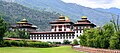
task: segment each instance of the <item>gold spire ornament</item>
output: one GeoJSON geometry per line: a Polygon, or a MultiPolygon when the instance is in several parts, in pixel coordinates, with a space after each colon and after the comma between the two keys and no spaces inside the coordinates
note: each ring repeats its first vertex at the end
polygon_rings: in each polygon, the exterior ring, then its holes
{"type": "Polygon", "coordinates": [[[65,20],[67,21],[71,21],[70,20],[68,16],[65,16],[65,20]]]}
{"type": "Polygon", "coordinates": [[[22,18],[22,21],[26,21],[28,20],[24,18],[23,20],[22,18]]]}
{"type": "Polygon", "coordinates": [[[82,16],[82,19],[87,18],[87,16],[82,16]]]}

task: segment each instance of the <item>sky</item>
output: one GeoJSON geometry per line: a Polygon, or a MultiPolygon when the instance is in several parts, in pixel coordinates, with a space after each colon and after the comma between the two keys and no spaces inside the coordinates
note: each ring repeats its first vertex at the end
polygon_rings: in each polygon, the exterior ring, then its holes
{"type": "Polygon", "coordinates": [[[67,3],[75,3],[86,7],[97,8],[102,8],[107,9],[113,7],[119,8],[120,10],[120,0],[61,0],[67,3]]]}

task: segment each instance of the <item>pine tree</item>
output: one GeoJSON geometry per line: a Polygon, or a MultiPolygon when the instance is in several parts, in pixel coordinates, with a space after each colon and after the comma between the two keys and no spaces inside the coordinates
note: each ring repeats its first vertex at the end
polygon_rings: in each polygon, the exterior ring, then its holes
{"type": "Polygon", "coordinates": [[[3,43],[3,37],[5,32],[7,31],[8,25],[2,18],[1,16],[0,19],[0,47],[3,43]]]}

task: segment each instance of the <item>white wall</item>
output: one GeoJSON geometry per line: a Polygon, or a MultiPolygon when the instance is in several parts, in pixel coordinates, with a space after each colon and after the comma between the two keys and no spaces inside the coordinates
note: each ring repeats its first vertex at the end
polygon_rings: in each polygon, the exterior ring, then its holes
{"type": "MultiPolygon", "coordinates": [[[[62,40],[60,36],[58,40],[58,37],[56,37],[56,40],[54,36],[52,40],[52,37],[50,37],[50,40],[49,37],[47,37],[47,40],[46,37],[44,37],[44,40],[43,37],[40,39],[40,37],[31,37],[31,36],[40,36],[40,35],[30,35],[30,38],[31,40],[44,41],[44,42],[47,42],[50,41],[50,42],[60,42],[63,43],[64,40],[69,40],[69,41],[73,41],[75,39],[75,35],[73,39],[71,34],[71,38],[69,38],[69,35],[67,39],[65,34],[65,38],[62,37],[62,40]],[[37,38],[38,38],[38,39],[37,38]]],[[[50,36],[50,35],[47,35],[47,36],[50,36]]],[[[53,36],[57,34],[55,34],[53,36]]],[[[41,36],[43,36],[42,34],[41,36]]],[[[45,34],[44,36],[46,36],[45,34]]],[[[60,34],[59,34],[60,35],[60,34]]],[[[63,34],[62,35],[63,35],[63,34]]],[[[69,34],[70,35],[70,34],[69,34]]]]}

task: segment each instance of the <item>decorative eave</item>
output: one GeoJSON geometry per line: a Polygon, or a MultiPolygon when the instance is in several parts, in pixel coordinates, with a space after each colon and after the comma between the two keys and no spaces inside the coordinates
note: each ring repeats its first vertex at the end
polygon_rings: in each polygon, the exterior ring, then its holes
{"type": "Polygon", "coordinates": [[[78,20],[78,22],[86,22],[91,23],[89,20],[78,20]]]}
{"type": "Polygon", "coordinates": [[[62,24],[66,23],[75,24],[73,22],[61,21],[52,21],[54,22],[50,22],[50,24],[62,24]]]}
{"type": "Polygon", "coordinates": [[[92,23],[77,23],[73,25],[76,26],[83,26],[90,25],[94,27],[96,27],[96,25],[92,23]]]}
{"type": "Polygon", "coordinates": [[[33,25],[31,23],[25,22],[17,22],[17,24],[24,24],[33,25]]]}
{"type": "Polygon", "coordinates": [[[63,16],[59,16],[59,19],[55,21],[50,22],[50,24],[62,24],[67,23],[74,24],[74,23],[70,21],[69,17],[65,16],[67,17],[63,16]]]}
{"type": "Polygon", "coordinates": [[[17,24],[26,24],[28,22],[17,22],[17,24]]]}
{"type": "Polygon", "coordinates": [[[20,26],[14,25],[16,26],[10,26],[10,28],[30,28],[37,29],[37,27],[33,27],[30,25],[26,25],[20,26]]]}

